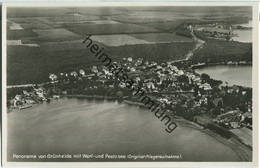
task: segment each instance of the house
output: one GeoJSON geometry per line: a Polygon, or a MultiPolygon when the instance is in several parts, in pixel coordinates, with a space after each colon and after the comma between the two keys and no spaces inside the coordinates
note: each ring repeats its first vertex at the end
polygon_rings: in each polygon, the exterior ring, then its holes
{"type": "Polygon", "coordinates": [[[126,87],[126,84],[124,82],[120,82],[119,85],[119,87],[124,88],[126,87]]]}
{"type": "Polygon", "coordinates": [[[85,76],[85,71],[82,69],[80,69],[79,72],[80,75],[85,76]]]}
{"type": "Polygon", "coordinates": [[[192,25],[188,25],[187,29],[192,32],[193,32],[193,28],[192,25]]]}
{"type": "Polygon", "coordinates": [[[46,97],[45,99],[43,88],[37,88],[39,89],[34,89],[38,97],[42,99],[42,100],[46,100],[46,97]]]}
{"type": "Polygon", "coordinates": [[[206,91],[212,90],[211,86],[209,85],[211,84],[205,83],[200,85],[199,84],[199,88],[201,88],[205,90],[206,91]]]}
{"type": "Polygon", "coordinates": [[[235,64],[231,61],[228,61],[227,64],[230,65],[235,64]]]}
{"type": "Polygon", "coordinates": [[[131,66],[130,71],[135,72],[136,70],[133,66],[132,68],[131,66]]]}
{"type": "Polygon", "coordinates": [[[22,100],[22,96],[20,95],[16,95],[14,98],[15,100],[20,101],[22,100]]]}
{"type": "Polygon", "coordinates": [[[155,89],[155,87],[153,83],[153,82],[150,81],[146,83],[147,88],[151,89],[155,89]]]}
{"type": "Polygon", "coordinates": [[[208,104],[208,98],[206,97],[202,97],[199,101],[200,106],[201,105],[204,104],[208,104]]]}
{"type": "Polygon", "coordinates": [[[232,87],[235,92],[238,93],[240,89],[239,88],[238,86],[234,85],[232,87]]]}
{"type": "Polygon", "coordinates": [[[132,57],[128,57],[127,60],[127,61],[132,62],[133,61],[132,57]]]}
{"type": "Polygon", "coordinates": [[[230,123],[230,127],[235,129],[240,127],[240,126],[239,122],[230,122],[229,125],[230,123]]]}
{"type": "Polygon", "coordinates": [[[178,70],[177,73],[179,76],[184,75],[184,74],[183,70],[178,70]]]}
{"type": "Polygon", "coordinates": [[[162,66],[158,65],[156,67],[157,70],[161,70],[162,68],[162,66]]]}
{"type": "Polygon", "coordinates": [[[57,75],[53,74],[50,74],[49,76],[49,80],[50,78],[52,82],[57,80],[58,76],[57,78],[57,75]]]}
{"type": "Polygon", "coordinates": [[[78,73],[76,71],[72,71],[70,74],[71,76],[76,77],[78,76],[78,73]]]}
{"type": "Polygon", "coordinates": [[[98,69],[97,66],[93,66],[91,70],[92,72],[97,73],[98,73],[98,69]]]}
{"type": "Polygon", "coordinates": [[[23,94],[26,96],[30,96],[30,94],[25,90],[23,90],[23,94]]]}
{"type": "Polygon", "coordinates": [[[135,80],[137,83],[141,81],[141,79],[138,75],[135,79],[135,80]]]}

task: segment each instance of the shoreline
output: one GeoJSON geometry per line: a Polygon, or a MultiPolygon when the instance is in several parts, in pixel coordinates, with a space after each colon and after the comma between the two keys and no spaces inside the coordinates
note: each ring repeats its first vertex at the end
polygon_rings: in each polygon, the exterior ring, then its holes
{"type": "Polygon", "coordinates": [[[118,100],[118,98],[117,97],[109,96],[94,95],[83,95],[77,94],[75,95],[60,95],[61,97],[74,98],[86,98],[99,99],[114,100],[118,100]]]}
{"type": "Polygon", "coordinates": [[[186,119],[180,116],[177,116],[177,120],[175,119],[180,125],[192,128],[202,132],[210,136],[215,139],[219,142],[226,146],[227,146],[233,150],[241,160],[242,161],[252,161],[252,152],[253,154],[252,148],[250,149],[251,148],[240,141],[240,140],[235,138],[235,137],[226,138],[217,133],[216,132],[193,121],[186,120],[186,119]],[[239,148],[237,147],[240,146],[239,148]],[[201,128],[202,127],[204,128],[201,128]]]}
{"type": "MultiPolygon", "coordinates": [[[[200,63],[198,64],[194,64],[190,66],[195,72],[196,73],[202,75],[195,70],[203,70],[204,68],[208,68],[216,66],[227,66],[231,68],[237,67],[248,66],[252,68],[253,68],[252,63],[242,64],[235,64],[219,63],[210,63],[208,64],[204,63],[200,63]]],[[[253,87],[251,86],[241,85],[233,83],[233,84],[228,85],[231,86],[237,86],[247,89],[252,89],[253,87]]],[[[208,74],[211,78],[211,75],[207,73],[205,74],[208,74]]],[[[217,80],[219,79],[214,78],[212,79],[217,80]]],[[[220,81],[224,82],[224,80],[218,80],[220,81]]]]}
{"type": "Polygon", "coordinates": [[[241,63],[235,62],[229,63],[225,63],[221,62],[217,63],[207,63],[203,62],[205,63],[200,63],[191,65],[190,67],[195,70],[196,69],[198,69],[206,67],[221,65],[226,66],[251,66],[251,68],[253,64],[251,63],[253,62],[241,63]]]}
{"type": "MultiPolygon", "coordinates": [[[[195,121],[191,121],[186,119],[181,116],[178,116],[174,115],[176,116],[171,116],[174,121],[176,121],[179,126],[184,127],[188,127],[204,133],[216,140],[220,143],[230,148],[240,159],[240,161],[248,161],[248,162],[252,160],[252,146],[251,148],[247,145],[242,142],[238,137],[231,136],[230,138],[225,137],[204,125],[196,122],[195,121]]],[[[117,97],[110,96],[90,95],[84,95],[76,94],[74,95],[60,95],[60,99],[64,98],[68,98],[68,99],[72,98],[81,99],[79,98],[87,99],[108,100],[117,101],[120,99],[117,97]]],[[[139,102],[132,101],[128,100],[122,100],[121,103],[142,108],[147,108],[145,105],[139,102]]],[[[56,99],[51,99],[54,100],[56,99]]]]}

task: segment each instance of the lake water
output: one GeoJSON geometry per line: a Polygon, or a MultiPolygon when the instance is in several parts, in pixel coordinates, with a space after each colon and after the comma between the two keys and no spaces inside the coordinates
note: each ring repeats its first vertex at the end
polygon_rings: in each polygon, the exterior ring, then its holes
{"type": "MultiPolygon", "coordinates": [[[[243,42],[247,43],[252,42],[252,29],[247,29],[249,30],[234,30],[233,33],[238,35],[234,37],[232,39],[235,41],[243,42]]],[[[240,24],[241,26],[249,28],[252,28],[252,21],[250,20],[249,22],[244,24],[240,24]]]]}
{"type": "Polygon", "coordinates": [[[252,87],[252,66],[245,66],[223,65],[217,65],[215,66],[210,66],[199,69],[196,69],[196,72],[201,73],[199,74],[204,73],[208,74],[211,78],[228,82],[229,85],[237,85],[249,87],[252,87]]]}
{"type": "Polygon", "coordinates": [[[248,43],[252,42],[252,30],[236,30],[232,31],[236,34],[238,35],[234,37],[231,38],[235,41],[244,42],[244,43],[248,43]]]}
{"type": "MultiPolygon", "coordinates": [[[[181,159],[172,159],[175,161],[241,161],[241,159],[235,151],[231,147],[226,145],[227,140],[221,137],[217,138],[211,136],[197,126],[185,120],[177,119],[178,127],[170,134],[166,132],[164,124],[160,121],[148,110],[137,107],[111,101],[103,101],[69,98],[63,98],[59,100],[55,100],[48,104],[35,105],[34,107],[17,112],[12,112],[8,114],[8,152],[9,160],[12,160],[12,154],[77,154],[81,153],[88,154],[100,154],[104,153],[113,154],[158,154],[181,155],[181,159]]],[[[63,159],[54,161],[65,161],[63,159]]],[[[75,159],[74,161],[80,161],[75,159]]]]}

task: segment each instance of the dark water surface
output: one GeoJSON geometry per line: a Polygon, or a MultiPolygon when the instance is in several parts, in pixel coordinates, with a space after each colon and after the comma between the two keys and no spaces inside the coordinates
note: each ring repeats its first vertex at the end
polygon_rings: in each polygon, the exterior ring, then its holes
{"type": "Polygon", "coordinates": [[[181,159],[172,159],[175,161],[240,161],[239,157],[230,147],[225,145],[213,137],[201,131],[198,126],[194,126],[188,122],[184,123],[179,122],[178,127],[170,134],[165,131],[165,126],[148,110],[115,102],[68,98],[61,98],[63,99],[53,101],[49,104],[44,104],[36,105],[32,108],[23,110],[19,112],[12,112],[8,114],[8,150],[9,160],[12,160],[13,154],[77,154],[81,153],[90,154],[158,154],[181,155],[181,159]]]}
{"type": "Polygon", "coordinates": [[[201,73],[199,74],[204,73],[208,74],[211,78],[228,82],[229,85],[238,85],[248,87],[252,87],[252,66],[246,65],[241,66],[227,65],[217,65],[215,66],[210,66],[199,69],[196,69],[196,72],[201,73]]]}

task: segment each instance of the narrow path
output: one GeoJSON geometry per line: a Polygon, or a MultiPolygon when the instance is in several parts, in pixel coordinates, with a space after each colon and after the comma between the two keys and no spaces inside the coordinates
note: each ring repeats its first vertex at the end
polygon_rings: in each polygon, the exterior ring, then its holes
{"type": "Polygon", "coordinates": [[[193,31],[191,32],[192,38],[196,44],[195,45],[195,46],[192,50],[187,53],[185,60],[190,60],[191,58],[194,54],[194,52],[200,49],[204,46],[205,41],[202,41],[204,40],[197,38],[199,37],[196,37],[193,31]]]}

